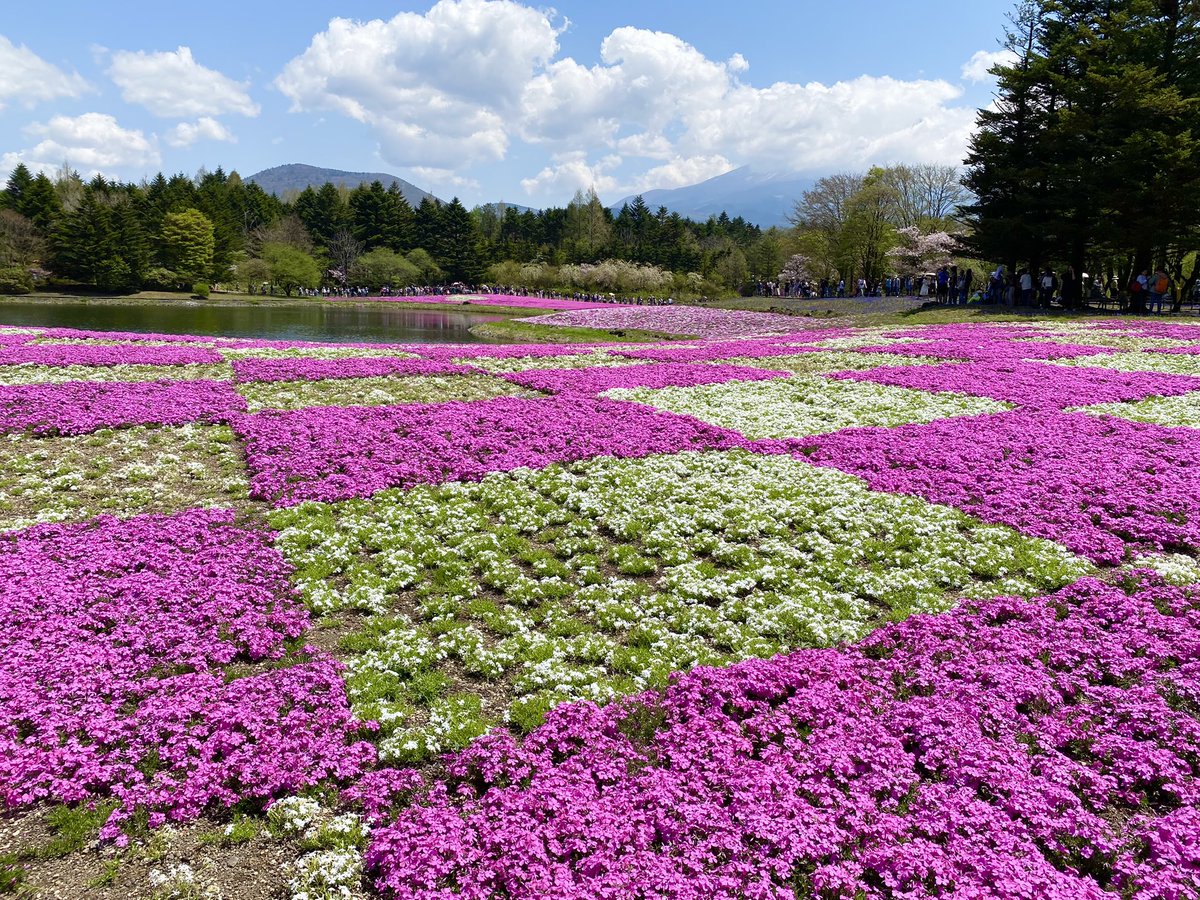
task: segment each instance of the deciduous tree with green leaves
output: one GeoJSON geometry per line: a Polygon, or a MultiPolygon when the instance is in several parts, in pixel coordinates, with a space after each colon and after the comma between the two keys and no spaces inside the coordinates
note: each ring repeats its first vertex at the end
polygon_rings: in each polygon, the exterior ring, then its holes
{"type": "Polygon", "coordinates": [[[159,254],[162,265],[176,273],[182,285],[188,285],[208,278],[212,270],[215,241],[213,223],[199,210],[192,208],[178,212],[168,213],[164,218],[159,240],[159,254]]]}

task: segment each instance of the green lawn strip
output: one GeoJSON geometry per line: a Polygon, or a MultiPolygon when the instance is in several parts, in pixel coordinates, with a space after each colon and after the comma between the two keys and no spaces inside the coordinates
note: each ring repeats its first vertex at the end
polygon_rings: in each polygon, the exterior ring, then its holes
{"type": "Polygon", "coordinates": [[[671,672],[859,639],[885,622],[952,607],[961,596],[1030,595],[1055,589],[1092,569],[1062,548],[912,497],[875,493],[850,476],[787,457],[733,451],[620,460],[610,458],[489,476],[481,482],[421,487],[333,505],[309,503],[271,513],[278,546],[296,567],[295,582],[315,612],[355,611],[340,645],[355,713],[380,722],[380,754],[388,762],[417,763],[464,744],[497,723],[530,730],[558,701],[588,699],[599,702],[665,684],[671,672]]]}

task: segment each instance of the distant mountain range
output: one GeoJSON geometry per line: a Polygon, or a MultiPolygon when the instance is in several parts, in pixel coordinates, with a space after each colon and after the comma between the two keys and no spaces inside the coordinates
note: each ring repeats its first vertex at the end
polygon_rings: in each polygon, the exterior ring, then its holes
{"type": "Polygon", "coordinates": [[[433,199],[437,198],[398,176],[385,173],[352,172],[318,167],[298,163],[276,166],[251,175],[247,180],[256,184],[265,191],[282,198],[292,192],[298,193],[309,187],[318,188],[328,183],[352,189],[360,185],[380,181],[386,189],[395,181],[406,200],[415,208],[426,197],[433,199]]]}
{"type": "MultiPolygon", "coordinates": [[[[643,199],[652,210],[664,205],[671,211],[698,222],[725,211],[731,218],[741,217],[764,228],[788,225],[787,218],[804,191],[811,189],[815,180],[792,173],[765,172],[742,167],[696,184],[672,189],[657,189],[643,192],[643,199]]],[[[425,198],[439,199],[396,175],[384,173],[351,172],[296,163],[273,167],[249,176],[248,181],[281,198],[301,191],[310,186],[318,188],[327,183],[343,185],[349,189],[378,180],[386,187],[395,182],[409,203],[415,207],[425,198]]],[[[634,197],[630,196],[612,206],[614,213],[634,197]]],[[[503,204],[523,212],[533,208],[511,203],[503,204]]],[[[489,203],[482,206],[495,208],[501,204],[489,203]]]]}
{"type": "MultiPolygon", "coordinates": [[[[803,193],[813,187],[816,180],[793,173],[763,172],[744,166],[699,183],[674,189],[657,189],[644,192],[641,196],[652,211],[662,206],[687,218],[701,222],[724,211],[732,218],[741,217],[764,228],[788,225],[787,217],[803,193]]],[[[631,202],[635,197],[630,196],[612,206],[613,212],[618,212],[624,203],[631,202]]]]}
{"type": "Polygon", "coordinates": [[[539,209],[505,201],[498,201],[500,202],[481,204],[477,208],[494,211],[499,213],[502,206],[506,211],[508,208],[515,209],[518,213],[533,212],[539,212],[539,209]]]}

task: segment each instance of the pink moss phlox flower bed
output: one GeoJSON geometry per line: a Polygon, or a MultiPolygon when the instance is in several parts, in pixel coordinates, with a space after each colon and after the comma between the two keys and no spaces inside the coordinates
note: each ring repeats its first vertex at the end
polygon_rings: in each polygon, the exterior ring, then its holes
{"type": "Polygon", "coordinates": [[[0,433],[30,431],[35,434],[80,434],[104,428],[144,424],[178,425],[190,422],[224,422],[246,409],[246,401],[228,383],[205,380],[186,381],[118,382],[71,382],[0,387],[0,433]]]}
{"type": "Polygon", "coordinates": [[[352,776],[371,755],[368,746],[352,743],[359,725],[351,719],[338,664],[323,658],[226,682],[221,667],[234,662],[282,658],[286,640],[301,636],[309,617],[288,586],[289,567],[271,545],[269,533],[236,526],[230,510],[194,510],[170,516],[146,515],[124,521],[104,516],[82,525],[40,526],[0,537],[0,789],[7,806],[24,806],[43,800],[73,802],[112,795],[122,804],[105,832],[109,838],[136,808],[152,809],[151,824],[196,817],[210,804],[230,806],[244,799],[264,799],[333,777],[352,776]]]}
{"type": "Polygon", "coordinates": [[[326,299],[335,302],[386,302],[449,305],[477,305],[556,310],[585,310],[604,307],[623,307],[631,304],[614,302],[607,303],[560,298],[545,298],[497,294],[469,294],[461,295],[372,296],[368,297],[330,297],[326,299]]]}
{"type": "Polygon", "coordinates": [[[555,393],[568,394],[596,395],[613,388],[659,388],[671,386],[693,386],[741,380],[746,381],[766,380],[786,376],[786,373],[742,366],[677,363],[657,363],[653,364],[604,368],[576,369],[536,369],[504,375],[509,380],[527,387],[555,393]]]}
{"type": "Polygon", "coordinates": [[[774,333],[791,333],[797,330],[797,321],[795,317],[771,313],[680,305],[676,306],[623,306],[603,305],[593,309],[565,312],[523,320],[537,324],[605,329],[634,329],[693,336],[700,338],[724,338],[774,333]]]}
{"type": "Polygon", "coordinates": [[[659,344],[633,350],[617,351],[619,355],[634,359],[668,363],[695,363],[740,358],[756,358],[782,356],[821,351],[819,347],[798,346],[776,338],[762,338],[724,341],[713,341],[685,346],[672,346],[668,344],[659,344]]]}
{"type": "Polygon", "coordinates": [[[995,361],[986,363],[969,363],[923,366],[882,367],[865,371],[836,373],[833,377],[848,380],[864,381],[930,391],[959,393],[991,398],[1037,409],[1059,409],[1076,406],[1141,399],[1152,396],[1174,396],[1200,390],[1200,378],[1147,372],[1125,372],[1092,367],[1071,368],[1037,363],[995,361]]]}
{"type": "Polygon", "coordinates": [[[633,457],[690,450],[750,447],[783,450],[789,446],[782,442],[751,442],[737,434],[687,417],[663,413],[638,404],[570,396],[531,399],[505,397],[483,401],[379,407],[316,407],[293,411],[269,411],[236,418],[233,427],[245,445],[253,495],[286,506],[306,500],[333,501],[368,496],[382,489],[456,480],[477,480],[488,473],[602,456],[633,457]]]}
{"type": "MultiPolygon", "coordinates": [[[[643,695],[600,708],[586,702],[560,707],[522,743],[501,731],[481,739],[449,762],[447,778],[374,832],[366,860],[379,888],[397,900],[513,898],[723,900],[809,897],[887,900],[933,896],[1061,900],[1183,900],[1200,890],[1200,783],[1197,778],[1200,726],[1189,712],[1200,698],[1200,595],[1189,589],[1142,584],[1132,593],[1086,578],[1050,597],[1032,601],[1006,598],[889,626],[856,647],[796,653],[680,675],[662,695],[643,695]]],[[[386,784],[411,788],[394,776],[386,784]]]]}
{"type": "Polygon", "coordinates": [[[382,376],[431,376],[478,373],[479,369],[438,360],[378,357],[338,359],[290,358],[280,359],[251,359],[235,360],[232,365],[238,382],[271,382],[358,378],[382,376]]]}
{"type": "Polygon", "coordinates": [[[0,345],[0,365],[28,364],[65,366],[70,365],[98,366],[133,365],[179,365],[220,363],[224,360],[216,351],[208,348],[159,346],[140,346],[132,345],[0,345]]]}
{"type": "Polygon", "coordinates": [[[1146,544],[1158,549],[1200,549],[1200,430],[1152,425],[1113,417],[1041,411],[1013,411],[998,414],[955,418],[893,428],[861,428],[805,439],[804,452],[811,461],[862,477],[875,490],[918,495],[932,502],[954,506],[985,521],[1005,524],[1033,535],[1057,542],[1100,563],[1120,564],[1129,543],[1146,544]]]}

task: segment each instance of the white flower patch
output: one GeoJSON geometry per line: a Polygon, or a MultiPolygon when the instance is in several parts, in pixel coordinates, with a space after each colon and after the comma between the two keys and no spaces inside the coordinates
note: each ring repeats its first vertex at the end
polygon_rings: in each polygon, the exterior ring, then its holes
{"type": "Polygon", "coordinates": [[[192,867],[184,863],[170,865],[165,869],[151,869],[148,877],[154,892],[154,900],[221,900],[222,896],[218,888],[205,882],[192,867]]]}
{"type": "Polygon", "coordinates": [[[1200,374],[1200,354],[1175,354],[1148,352],[1128,352],[1053,361],[1055,365],[1105,368],[1129,372],[1150,372],[1196,376],[1200,374]]]}
{"type": "Polygon", "coordinates": [[[323,812],[320,803],[310,798],[292,796],[279,799],[271,805],[267,811],[267,819],[273,831],[285,835],[298,835],[304,833],[309,827],[323,812]]]}
{"type": "Polygon", "coordinates": [[[669,455],[632,460],[607,458],[489,475],[480,482],[422,486],[333,505],[309,503],[271,513],[279,548],[296,567],[296,584],[307,601],[322,612],[352,608],[368,613],[363,632],[352,637],[346,675],[352,704],[359,717],[380,722],[381,756],[389,762],[415,762],[462,745],[496,723],[535,724],[542,711],[565,699],[601,702],[665,683],[671,672],[859,639],[886,620],[948,609],[961,598],[1046,593],[1093,570],[1063,548],[910,496],[872,492],[857,478],[789,457],[733,451],[669,455]]]}
{"type": "Polygon", "coordinates": [[[1179,586],[1200,584],[1200,562],[1182,553],[1163,554],[1139,556],[1123,568],[1130,569],[1151,569],[1161,575],[1168,584],[1179,586]]]}
{"type": "Polygon", "coordinates": [[[146,347],[155,346],[212,348],[217,345],[214,341],[197,340],[177,341],[165,340],[121,338],[115,339],[91,338],[37,338],[26,342],[31,345],[60,346],[129,346],[146,347]]]}
{"type": "Polygon", "coordinates": [[[357,850],[349,849],[315,851],[301,856],[290,868],[290,878],[288,884],[291,900],[350,900],[362,877],[362,856],[357,850]]]}
{"type": "Polygon", "coordinates": [[[236,505],[246,500],[249,491],[243,465],[229,427],[191,423],[172,427],[141,426],[103,430],[79,436],[45,437],[11,434],[0,439],[0,531],[41,523],[82,520],[104,513],[125,517],[147,512],[172,512],[195,506],[210,507],[236,505]]]}
{"type": "Polygon", "coordinates": [[[203,379],[227,382],[233,378],[232,366],[228,364],[144,365],[89,366],[79,365],[54,366],[23,363],[12,365],[0,365],[0,386],[14,386],[36,384],[55,384],[74,381],[111,382],[130,382],[164,380],[179,381],[203,379]]]}
{"type": "Polygon", "coordinates": [[[507,358],[491,357],[465,357],[454,359],[457,363],[473,366],[495,374],[518,372],[535,369],[576,369],[596,367],[614,367],[644,364],[645,360],[612,355],[617,349],[635,349],[637,345],[631,345],[625,348],[610,347],[589,352],[548,357],[536,356],[507,358]]]}
{"type": "Polygon", "coordinates": [[[410,352],[398,346],[394,348],[382,347],[347,347],[323,345],[319,346],[285,347],[229,347],[217,346],[217,351],[223,356],[231,360],[252,358],[257,359],[289,359],[294,358],[335,359],[381,357],[398,358],[417,358],[417,354],[410,352]]]}
{"type": "Polygon", "coordinates": [[[994,400],[948,393],[934,393],[873,383],[813,377],[796,376],[765,381],[728,383],[690,387],[612,389],[604,396],[634,401],[679,414],[691,416],[714,425],[738,431],[750,439],[811,436],[857,426],[890,426],[1004,411],[1011,406],[994,400]]]}
{"type": "Polygon", "coordinates": [[[383,376],[305,381],[267,382],[248,382],[236,384],[236,389],[246,398],[249,411],[254,412],[264,409],[297,409],[314,406],[387,405],[395,404],[482,400],[502,396],[537,396],[536,392],[528,390],[499,378],[483,375],[451,375],[447,376],[383,376]]]}
{"type": "Polygon", "coordinates": [[[1136,421],[1171,427],[1200,428],[1200,391],[1171,397],[1153,397],[1137,401],[1107,403],[1082,407],[1074,410],[1099,415],[1111,415],[1136,421]]]}
{"type": "MultiPolygon", "coordinates": [[[[1040,322],[1023,325],[1030,333],[1028,340],[1078,344],[1088,346],[1107,347],[1123,351],[1138,351],[1146,349],[1163,349],[1200,344],[1200,328],[1196,328],[1196,339],[1192,341],[1180,339],[1129,334],[1097,327],[1093,324],[1069,322],[1040,322]]],[[[1010,327],[1017,327],[1017,323],[1010,323],[1010,327]]]]}
{"type": "Polygon", "coordinates": [[[919,342],[921,338],[910,336],[891,336],[896,333],[896,329],[881,328],[864,328],[856,330],[855,335],[826,339],[813,342],[807,346],[827,348],[831,350],[852,350],[863,347],[892,345],[919,342]]]}
{"type": "Polygon", "coordinates": [[[884,366],[908,366],[945,364],[948,360],[930,357],[868,352],[828,351],[822,352],[751,358],[737,358],[715,361],[716,364],[745,366],[789,372],[800,375],[819,375],[842,371],[866,370],[884,366]]]}

